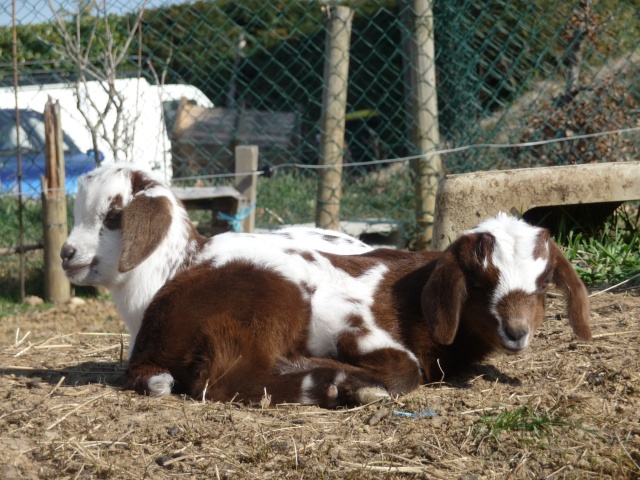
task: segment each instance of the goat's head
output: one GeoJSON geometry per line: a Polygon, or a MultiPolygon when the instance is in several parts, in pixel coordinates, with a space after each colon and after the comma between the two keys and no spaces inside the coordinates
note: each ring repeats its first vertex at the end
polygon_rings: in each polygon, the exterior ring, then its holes
{"type": "Polygon", "coordinates": [[[474,335],[493,349],[515,354],[528,347],[534,333],[544,317],[544,298],[550,282],[555,283],[563,292],[567,300],[569,321],[578,338],[584,340],[591,339],[589,323],[589,304],[586,289],[560,249],[555,245],[545,229],[533,227],[504,213],[483,222],[473,229],[466,232],[444,251],[422,293],[422,308],[437,342],[447,345],[454,342],[460,323],[474,335]]]}
{"type": "Polygon", "coordinates": [[[79,180],[79,186],[74,209],[74,226],[61,251],[62,264],[68,278],[74,283],[111,286],[117,283],[119,278],[149,257],[166,235],[172,220],[172,202],[176,202],[167,186],[147,172],[129,166],[116,164],[101,167],[82,176],[79,180]]]}

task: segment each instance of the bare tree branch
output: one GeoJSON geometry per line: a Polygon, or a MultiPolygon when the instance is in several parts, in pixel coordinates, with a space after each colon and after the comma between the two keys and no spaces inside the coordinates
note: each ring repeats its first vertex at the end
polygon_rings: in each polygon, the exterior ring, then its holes
{"type": "Polygon", "coordinates": [[[133,144],[133,129],[139,113],[132,117],[125,109],[125,96],[117,85],[117,73],[119,67],[123,62],[141,24],[147,1],[145,0],[135,16],[133,25],[127,25],[127,35],[121,45],[116,44],[113,29],[108,15],[107,0],[92,0],[89,6],[79,0],[73,24],[66,21],[64,12],[55,10],[52,0],[48,0],[49,6],[54,16],[54,25],[63,45],[54,47],[56,52],[75,66],[77,78],[74,84],[74,92],[77,107],[91,133],[94,151],[98,159],[98,138],[104,140],[112,152],[115,159],[127,159],[133,144]],[[96,82],[106,94],[106,103],[101,107],[89,85],[92,80],[96,82]],[[112,128],[108,127],[105,120],[112,112],[115,118],[112,128]],[[99,51],[99,62],[92,61],[92,53],[97,47],[99,51]],[[90,18],[85,15],[88,6],[95,10],[96,15],[90,18]],[[100,32],[99,23],[103,23],[104,32],[100,32]],[[83,24],[83,18],[93,20],[83,24]]]}

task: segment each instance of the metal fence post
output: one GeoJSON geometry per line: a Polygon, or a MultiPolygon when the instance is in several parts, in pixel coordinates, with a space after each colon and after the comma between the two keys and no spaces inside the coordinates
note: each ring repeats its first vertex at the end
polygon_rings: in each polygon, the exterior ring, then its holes
{"type": "Polygon", "coordinates": [[[316,213],[316,226],[336,230],[339,230],[339,215],[341,195],[342,167],[344,148],[345,123],[349,62],[349,54],[353,14],[353,10],[345,6],[327,7],[329,14],[325,50],[322,126],[320,152],[320,164],[329,167],[321,170],[319,178],[316,213]]]}
{"type": "Polygon", "coordinates": [[[43,228],[45,271],[45,300],[54,303],[64,303],[70,299],[70,283],[61,267],[60,250],[68,234],[67,219],[67,210],[65,190],[65,173],[62,132],[60,118],[60,107],[58,102],[53,103],[50,98],[44,109],[45,131],[46,178],[42,179],[43,228]]]}
{"type": "MultiPolygon", "coordinates": [[[[409,41],[410,69],[409,95],[411,103],[410,114],[411,140],[417,152],[426,153],[435,150],[439,143],[438,104],[437,98],[433,11],[432,13],[433,0],[407,0],[409,29],[411,36],[409,41]]],[[[432,235],[435,204],[435,196],[439,179],[443,171],[441,160],[438,155],[427,156],[411,161],[412,169],[416,176],[415,188],[417,228],[416,249],[425,250],[430,246],[432,235]]]]}

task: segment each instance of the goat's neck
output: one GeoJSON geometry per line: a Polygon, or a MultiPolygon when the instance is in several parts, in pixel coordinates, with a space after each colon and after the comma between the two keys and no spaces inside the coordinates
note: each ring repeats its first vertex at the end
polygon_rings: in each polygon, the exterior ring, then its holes
{"type": "Polygon", "coordinates": [[[451,345],[443,346],[438,370],[442,369],[448,376],[457,374],[468,369],[470,365],[480,362],[487,358],[495,349],[475,332],[467,325],[461,323],[454,341],[451,345]]]}
{"type": "Polygon", "coordinates": [[[123,275],[123,281],[109,288],[116,308],[126,324],[131,336],[130,344],[132,348],[141,325],[144,313],[146,309],[159,289],[180,272],[187,269],[195,263],[195,259],[205,243],[207,239],[196,232],[185,211],[174,221],[165,239],[155,251],[137,267],[123,275]]]}
{"type": "Polygon", "coordinates": [[[440,380],[444,377],[449,378],[465,371],[473,364],[480,362],[490,355],[495,349],[465,326],[459,329],[454,342],[450,345],[433,345],[427,350],[427,354],[422,359],[422,368],[425,373],[427,382],[432,382],[440,380]]]}

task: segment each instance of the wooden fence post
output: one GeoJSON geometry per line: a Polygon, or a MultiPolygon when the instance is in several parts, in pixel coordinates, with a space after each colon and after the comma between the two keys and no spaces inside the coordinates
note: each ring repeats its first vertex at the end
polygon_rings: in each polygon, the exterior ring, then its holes
{"type": "Polygon", "coordinates": [[[248,202],[247,208],[251,208],[248,216],[243,222],[243,232],[252,232],[255,227],[255,204],[257,196],[257,174],[259,150],[257,146],[241,145],[235,147],[235,170],[236,174],[248,174],[236,177],[236,189],[247,198],[248,202]]]}
{"type": "Polygon", "coordinates": [[[321,126],[320,164],[332,167],[321,170],[319,176],[316,215],[316,226],[324,228],[338,230],[341,193],[342,167],[344,149],[345,121],[348,79],[349,55],[353,14],[353,10],[345,6],[327,6],[329,13],[325,50],[325,56],[323,100],[323,110],[321,126]]]}
{"type": "Polygon", "coordinates": [[[42,177],[43,234],[44,242],[45,300],[54,303],[63,303],[69,300],[71,295],[70,283],[62,269],[60,254],[61,248],[68,235],[67,220],[67,210],[65,186],[65,175],[63,141],[60,119],[60,108],[58,102],[53,103],[50,97],[44,109],[45,135],[46,177],[42,177]]]}
{"type": "MultiPolygon", "coordinates": [[[[417,152],[424,153],[438,149],[439,143],[438,104],[437,100],[433,13],[432,10],[433,0],[405,0],[408,7],[408,27],[411,34],[409,41],[409,57],[410,80],[409,84],[411,140],[417,152]]],[[[430,246],[432,238],[436,190],[443,171],[440,155],[427,156],[412,161],[411,166],[416,176],[415,192],[416,196],[417,238],[416,249],[425,250],[430,246]]]]}

